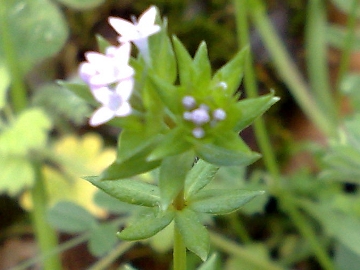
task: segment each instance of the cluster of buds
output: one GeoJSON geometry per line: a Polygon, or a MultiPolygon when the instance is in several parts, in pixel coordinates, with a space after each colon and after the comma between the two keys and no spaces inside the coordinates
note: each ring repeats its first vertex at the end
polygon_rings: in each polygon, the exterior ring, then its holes
{"type": "Polygon", "coordinates": [[[132,110],[129,100],[133,91],[134,85],[134,69],[129,65],[129,61],[131,54],[131,42],[135,44],[146,61],[150,61],[148,49],[148,37],[160,31],[160,25],[155,25],[156,7],[151,7],[139,17],[139,20],[133,19],[133,23],[123,19],[111,17],[109,19],[109,24],[121,35],[118,39],[120,46],[111,46],[106,49],[105,54],[94,52],[88,52],[84,54],[87,61],[81,64],[79,70],[80,77],[88,84],[94,97],[102,106],[96,110],[90,119],[90,125],[95,126],[100,125],[110,120],[115,117],[123,117],[131,114],[132,110]]]}
{"type": "Polygon", "coordinates": [[[211,111],[208,105],[202,104],[198,105],[194,97],[190,96],[185,96],[182,100],[182,104],[185,109],[183,114],[183,118],[187,121],[192,122],[194,126],[192,133],[195,138],[202,138],[205,136],[205,132],[204,127],[209,124],[212,127],[216,125],[220,121],[224,120],[226,117],[226,112],[222,109],[219,108],[211,111]]]}

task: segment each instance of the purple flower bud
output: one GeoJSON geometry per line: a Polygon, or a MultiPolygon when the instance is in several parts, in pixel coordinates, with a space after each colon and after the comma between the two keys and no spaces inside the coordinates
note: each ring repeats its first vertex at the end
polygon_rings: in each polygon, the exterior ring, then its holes
{"type": "Polygon", "coordinates": [[[186,96],[182,99],[182,103],[185,108],[189,110],[193,109],[196,105],[196,99],[195,101],[194,97],[190,96],[186,96]]]}
{"type": "Polygon", "coordinates": [[[225,119],[226,117],[226,112],[222,109],[217,109],[215,110],[214,110],[212,114],[214,119],[220,121],[225,119]]]}
{"type": "Polygon", "coordinates": [[[191,121],[192,119],[192,113],[187,111],[183,113],[183,118],[186,120],[191,121]]]}
{"type": "Polygon", "coordinates": [[[192,111],[191,115],[191,119],[194,124],[198,125],[202,125],[210,121],[210,117],[208,111],[206,109],[202,108],[198,108],[198,109],[192,111]]]}
{"type": "Polygon", "coordinates": [[[204,132],[203,128],[199,127],[197,127],[193,129],[192,133],[194,137],[200,139],[198,138],[203,138],[205,136],[205,132],[204,132]]]}

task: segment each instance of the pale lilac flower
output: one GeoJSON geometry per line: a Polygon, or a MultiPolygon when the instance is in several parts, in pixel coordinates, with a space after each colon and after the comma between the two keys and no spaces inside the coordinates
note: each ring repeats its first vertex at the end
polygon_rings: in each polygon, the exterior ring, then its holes
{"type": "Polygon", "coordinates": [[[138,48],[141,54],[144,56],[145,60],[149,60],[148,43],[148,37],[160,31],[161,27],[155,24],[156,13],[156,9],[153,5],[140,15],[139,20],[133,19],[133,23],[130,22],[121,18],[109,17],[109,24],[121,35],[118,40],[121,43],[133,42],[138,48]]]}
{"type": "Polygon", "coordinates": [[[208,122],[209,122],[210,118],[208,111],[204,108],[200,108],[193,110],[191,113],[191,120],[194,124],[198,125],[202,125],[208,122]]]}
{"type": "Polygon", "coordinates": [[[103,87],[95,89],[92,92],[96,100],[100,102],[103,105],[98,109],[96,110],[90,119],[90,126],[97,126],[102,124],[110,120],[115,117],[123,117],[131,114],[132,109],[129,100],[133,90],[134,82],[133,78],[129,78],[118,83],[114,91],[108,87],[103,87]]]}
{"type": "Polygon", "coordinates": [[[193,136],[198,139],[203,138],[205,136],[205,132],[203,128],[199,127],[197,127],[193,129],[192,132],[193,136]]]}
{"type": "Polygon", "coordinates": [[[190,96],[186,96],[182,99],[182,103],[185,108],[189,110],[193,109],[196,105],[196,101],[194,97],[190,96]]]}
{"type": "Polygon", "coordinates": [[[217,109],[215,110],[214,110],[212,114],[214,119],[220,121],[225,119],[226,117],[226,112],[222,109],[217,109]]]}
{"type": "Polygon", "coordinates": [[[97,52],[89,52],[85,53],[85,57],[88,62],[84,62],[80,65],[79,72],[80,77],[92,88],[96,88],[106,86],[113,83],[119,82],[122,80],[127,79],[134,75],[134,69],[128,65],[128,63],[130,56],[130,52],[131,48],[130,44],[126,43],[118,47],[114,47],[112,46],[107,49],[106,54],[102,54],[97,52]]]}

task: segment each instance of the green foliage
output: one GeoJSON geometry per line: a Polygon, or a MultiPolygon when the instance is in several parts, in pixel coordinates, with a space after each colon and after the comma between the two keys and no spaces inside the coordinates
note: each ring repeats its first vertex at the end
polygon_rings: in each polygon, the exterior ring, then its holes
{"type": "Polygon", "coordinates": [[[5,106],[6,102],[6,98],[7,90],[10,84],[10,75],[3,62],[0,61],[0,110],[5,106]]]}
{"type": "Polygon", "coordinates": [[[34,176],[33,165],[30,157],[35,153],[42,150],[46,146],[48,132],[51,127],[51,123],[46,114],[41,110],[37,108],[33,108],[25,111],[12,121],[0,128],[0,157],[2,161],[0,164],[1,173],[0,190],[8,193],[11,195],[16,195],[25,188],[31,187],[31,186],[34,181],[34,176]]]}
{"type": "Polygon", "coordinates": [[[58,52],[62,47],[66,41],[68,34],[68,29],[59,8],[55,4],[48,0],[29,1],[23,0],[10,0],[4,2],[1,9],[2,25],[0,29],[0,35],[2,37],[0,44],[0,55],[5,55],[10,52],[7,51],[11,45],[13,54],[18,60],[17,67],[23,75],[32,68],[34,64],[58,52]]]}
{"type": "Polygon", "coordinates": [[[56,0],[59,2],[65,5],[70,8],[81,10],[90,9],[94,8],[104,3],[105,0],[56,0]]]}

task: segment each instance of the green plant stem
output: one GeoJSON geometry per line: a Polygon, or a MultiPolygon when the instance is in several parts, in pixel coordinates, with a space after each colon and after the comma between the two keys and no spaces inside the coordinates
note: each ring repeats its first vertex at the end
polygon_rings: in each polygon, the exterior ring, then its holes
{"type": "MultiPolygon", "coordinates": [[[[359,1],[357,0],[353,0],[353,2],[351,6],[351,12],[349,15],[346,28],[347,30],[347,34],[345,38],[344,45],[342,52],[336,84],[336,88],[334,89],[338,90],[338,94],[339,93],[340,87],[340,85],[349,66],[351,53],[354,40],[355,36],[355,29],[357,16],[357,12],[359,8],[359,1]]],[[[338,99],[340,100],[339,96],[338,99]]]]}
{"type": "Polygon", "coordinates": [[[272,57],[274,64],[283,80],[299,105],[308,118],[326,135],[334,137],[337,136],[336,127],[332,121],[329,121],[326,115],[319,107],[309,92],[308,87],[286,49],[280,40],[266,13],[263,3],[259,0],[248,1],[251,6],[250,13],[257,29],[261,36],[267,49],[272,57]]]}
{"type": "MultiPolygon", "coordinates": [[[[33,205],[32,216],[33,222],[35,229],[35,233],[41,252],[44,254],[56,248],[58,243],[56,234],[46,221],[46,208],[47,202],[46,193],[44,185],[44,181],[40,166],[38,163],[33,165],[36,176],[35,183],[31,190],[31,193],[33,205]]],[[[44,269],[49,270],[60,270],[62,269],[60,260],[58,256],[54,254],[54,256],[49,257],[44,260],[44,269]]]]}
{"type": "MultiPolygon", "coordinates": [[[[280,180],[281,178],[280,172],[265,126],[263,120],[258,119],[254,124],[255,133],[265,161],[265,164],[271,175],[273,181],[268,183],[269,185],[269,191],[278,198],[281,203],[287,207],[283,208],[292,219],[295,225],[303,236],[309,242],[321,265],[326,269],[332,269],[332,263],[325,250],[317,241],[316,234],[301,215],[293,202],[294,201],[286,200],[288,192],[282,189],[280,180]]],[[[236,16],[236,22],[240,45],[244,46],[249,43],[249,27],[247,21],[247,7],[250,7],[251,0],[234,0],[236,16]]],[[[252,66],[252,57],[250,53],[249,61],[246,65],[245,74],[245,84],[247,93],[251,97],[257,97],[257,89],[254,69],[252,66]]],[[[263,12],[257,14],[257,21],[264,23],[264,19],[259,17],[267,15],[263,12]]],[[[279,54],[275,54],[275,58],[277,57],[284,58],[288,57],[285,50],[279,54]]],[[[280,41],[275,39],[275,44],[282,48],[280,41]]],[[[300,93],[307,93],[307,91],[304,87],[300,93]]],[[[313,100],[306,94],[304,98],[311,100],[313,100]]],[[[293,63],[289,61],[288,65],[293,65],[293,63]]],[[[297,74],[294,67],[293,70],[294,74],[297,74]]],[[[265,29],[269,27],[266,22],[265,29]]],[[[269,31],[274,33],[273,29],[269,29],[273,31],[269,31]]],[[[302,78],[298,77],[298,81],[302,78]]]]}
{"type": "Polygon", "coordinates": [[[20,62],[16,52],[14,44],[12,38],[11,32],[9,27],[8,16],[11,12],[6,10],[6,4],[2,3],[0,6],[0,28],[1,36],[0,40],[4,53],[5,66],[8,70],[11,77],[11,89],[10,94],[13,110],[17,113],[25,109],[27,104],[26,89],[18,62],[20,62]]]}
{"type": "Polygon", "coordinates": [[[104,257],[88,269],[91,270],[98,270],[109,269],[109,267],[120,255],[124,253],[132,247],[136,242],[122,242],[106,256],[104,257]]]}
{"type": "Polygon", "coordinates": [[[235,213],[230,213],[232,214],[227,215],[230,225],[230,226],[235,232],[244,244],[249,243],[252,241],[250,236],[247,231],[242,221],[241,221],[239,216],[235,213]]]}
{"type": "Polygon", "coordinates": [[[176,225],[174,225],[174,239],[173,258],[173,269],[176,270],[186,270],[186,247],[182,238],[182,236],[179,231],[176,225]]]}
{"type": "Polygon", "coordinates": [[[290,196],[290,194],[286,195],[284,193],[281,199],[281,203],[282,207],[292,219],[297,228],[303,236],[309,243],[315,253],[317,258],[323,269],[328,270],[333,270],[334,268],[333,264],[327,253],[324,248],[317,239],[317,238],[311,226],[310,225],[296,207],[296,204],[290,196]]]}
{"type": "Polygon", "coordinates": [[[238,245],[234,242],[225,238],[217,233],[210,232],[211,241],[215,246],[229,254],[240,258],[252,265],[257,269],[276,270],[283,270],[283,268],[270,261],[262,259],[257,255],[250,251],[238,245]]]}
{"type": "MultiPolygon", "coordinates": [[[[173,269],[176,270],[186,270],[186,247],[181,234],[180,233],[175,222],[174,227],[174,237],[173,258],[173,269]]],[[[185,205],[184,196],[184,190],[182,189],[174,200],[173,205],[175,209],[179,210],[183,209],[185,205]]]]}
{"type": "MultiPolygon", "coordinates": [[[[279,186],[280,173],[277,164],[275,155],[271,145],[269,137],[267,133],[264,121],[262,118],[259,118],[254,121],[254,125],[255,135],[263,156],[265,164],[269,171],[272,176],[270,187],[277,189],[279,186]]],[[[238,37],[238,43],[240,48],[249,45],[249,28],[247,18],[247,0],[235,0],[234,2],[235,6],[236,22],[238,37]]],[[[255,98],[258,96],[257,91],[257,86],[254,68],[253,67],[253,61],[252,54],[251,51],[245,64],[245,87],[247,95],[251,98],[255,98]]]]}
{"type": "Polygon", "coordinates": [[[330,82],[328,66],[328,50],[326,36],[327,22],[326,9],[323,0],[313,0],[308,1],[306,26],[305,37],[306,59],[308,75],[311,88],[314,96],[321,109],[327,116],[328,121],[333,122],[332,125],[337,126],[338,113],[336,104],[334,100],[330,82]]]}

